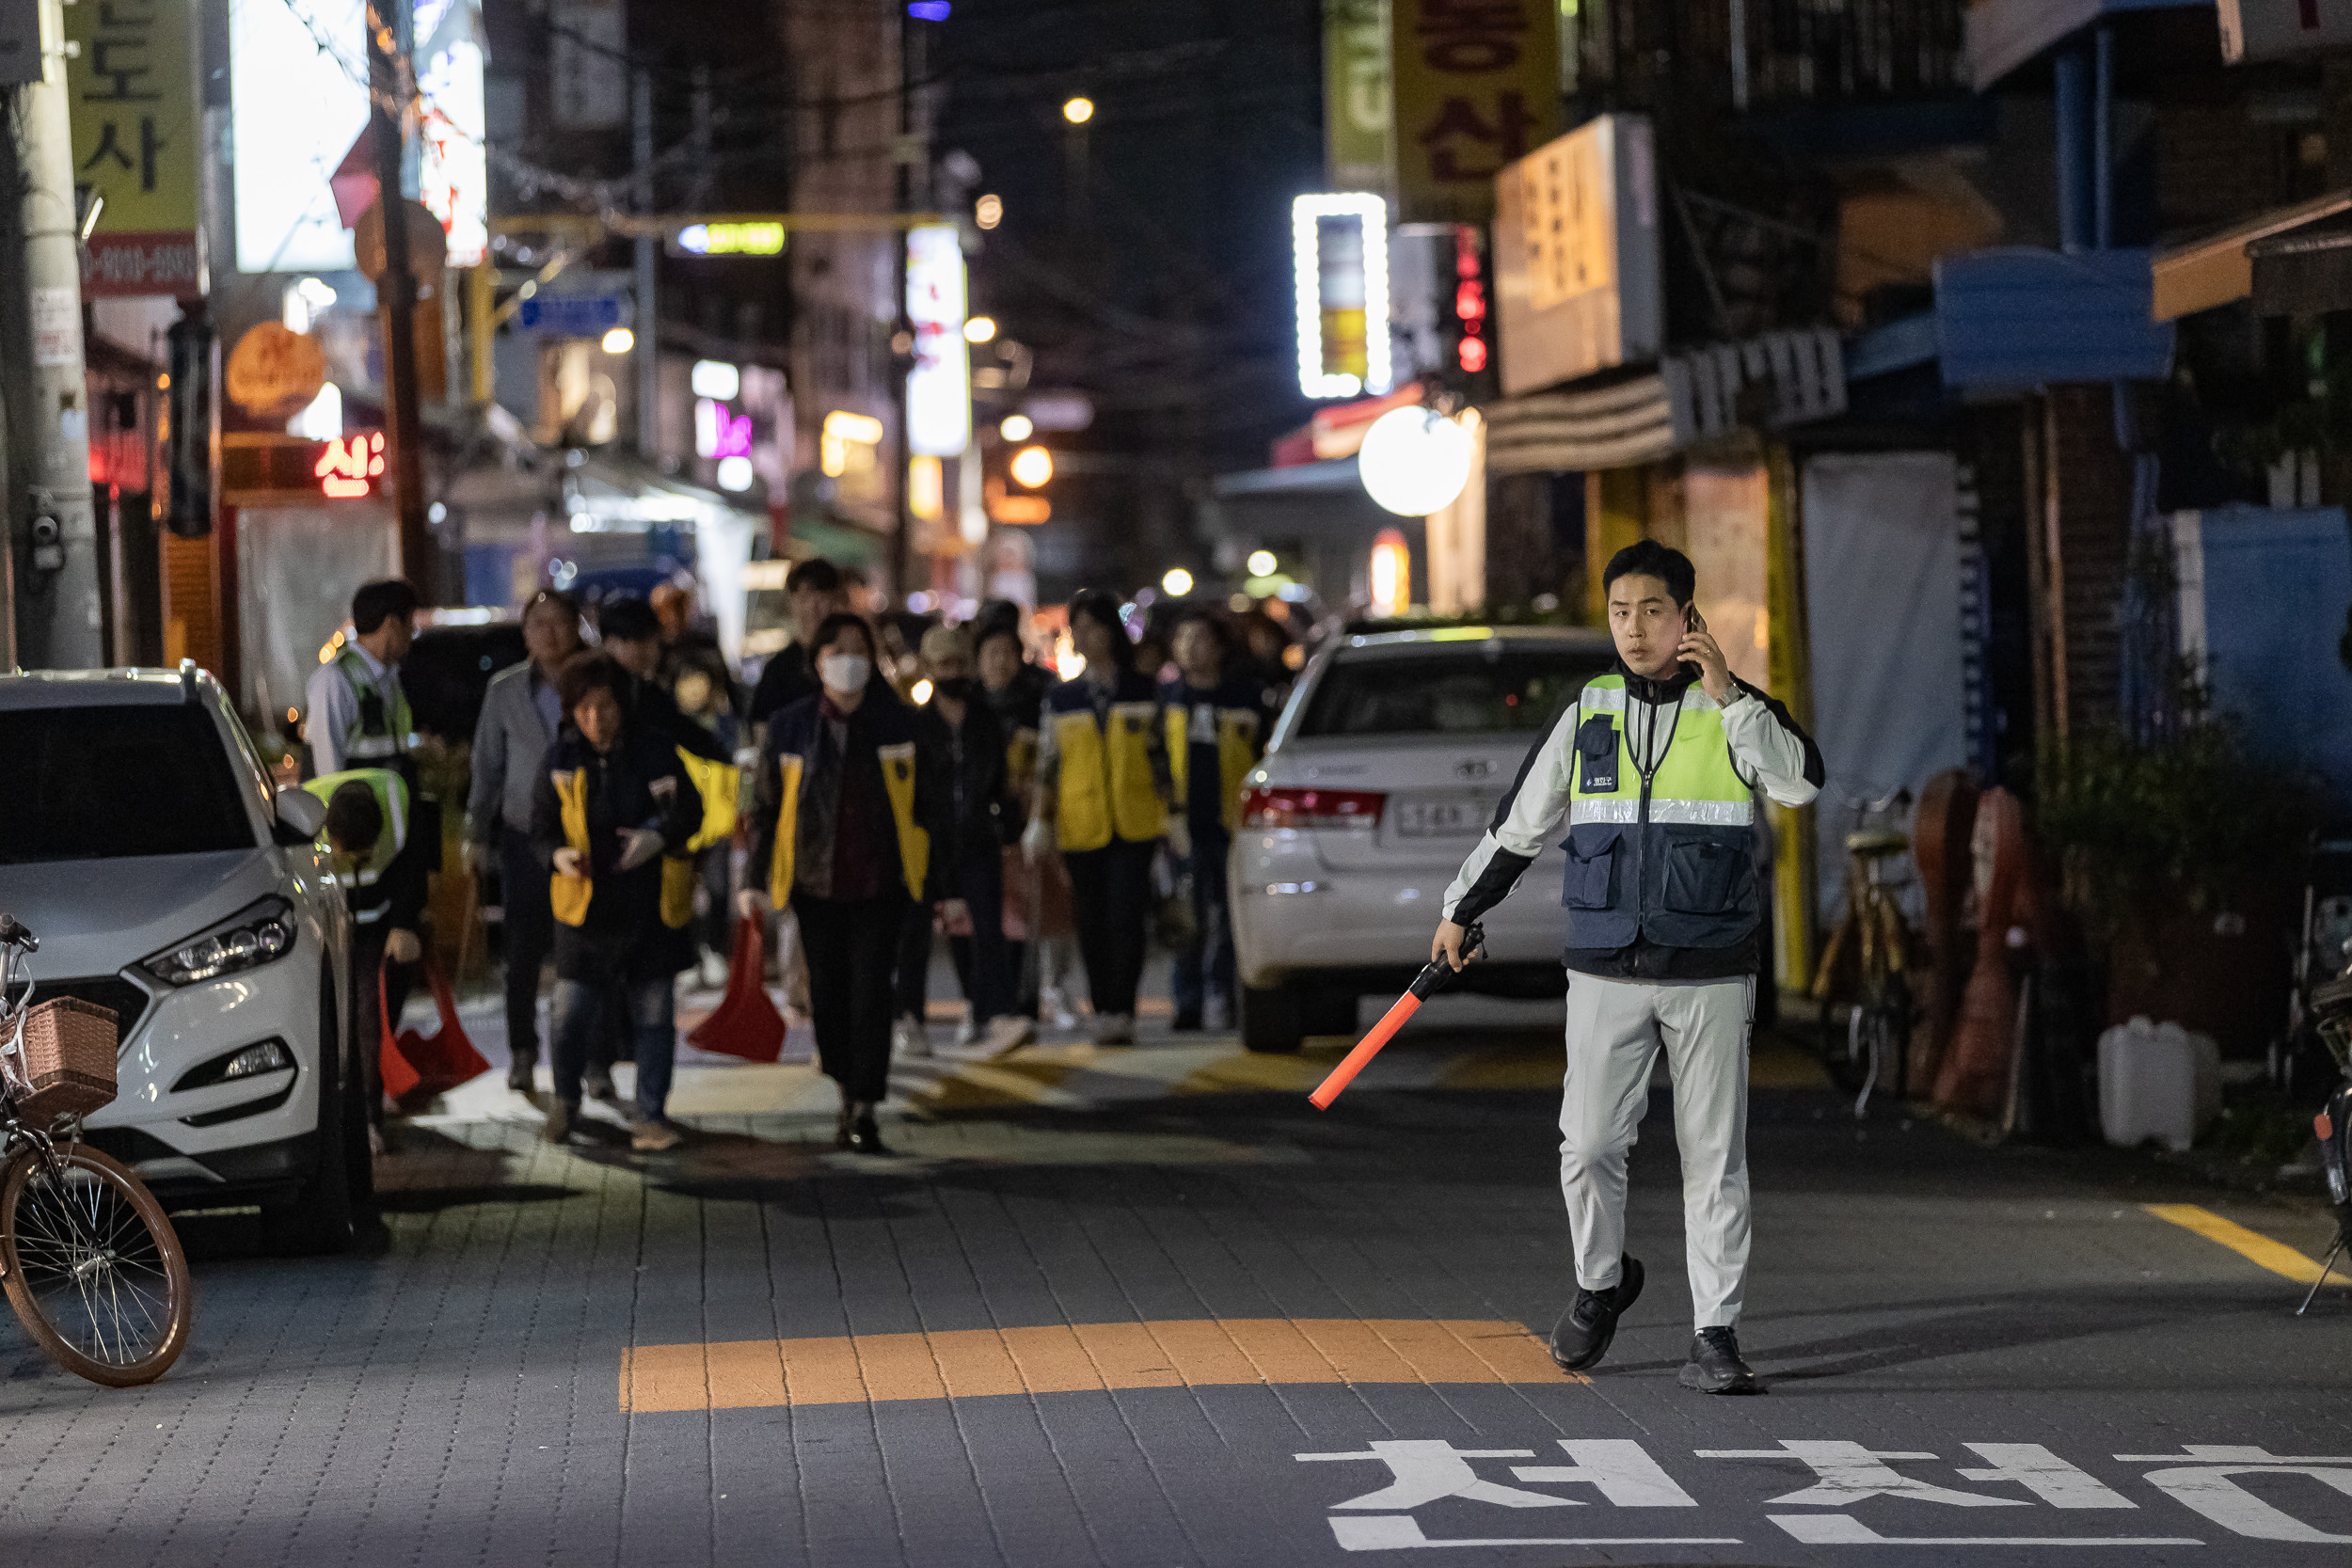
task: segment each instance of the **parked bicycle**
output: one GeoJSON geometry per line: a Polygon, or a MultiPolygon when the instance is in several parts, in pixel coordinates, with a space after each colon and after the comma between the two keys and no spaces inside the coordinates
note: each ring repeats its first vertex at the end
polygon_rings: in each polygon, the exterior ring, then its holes
{"type": "Polygon", "coordinates": [[[21,958],[39,949],[34,934],[11,917],[0,913],[0,1283],[25,1331],[54,1362],[88,1381],[119,1388],[151,1382],[169,1369],[185,1348],[191,1318],[191,1281],[183,1247],[161,1207],[138,1177],[109,1155],[80,1142],[80,1118],[115,1098],[116,1024],[110,1011],[69,997],[34,1007],[32,981],[12,996],[21,958]]]}
{"type": "Polygon", "coordinates": [[[1917,941],[1899,908],[1890,863],[1910,850],[1910,837],[1893,823],[1912,803],[1909,789],[1900,788],[1874,800],[1847,797],[1855,809],[1854,827],[1844,838],[1849,858],[1847,910],[1824,948],[1811,990],[1820,1005],[1825,1058],[1841,1088],[1857,1093],[1853,1111],[1858,1120],[1867,1117],[1868,1101],[1882,1076],[1890,1077],[1898,1099],[1908,1095],[1908,1041],[1915,1014],[1909,975],[1917,941]],[[1836,1032],[1836,999],[1840,990],[1851,990],[1851,1005],[1842,1037],[1836,1032]],[[1851,988],[1840,985],[1847,963],[1854,965],[1851,988]]]}

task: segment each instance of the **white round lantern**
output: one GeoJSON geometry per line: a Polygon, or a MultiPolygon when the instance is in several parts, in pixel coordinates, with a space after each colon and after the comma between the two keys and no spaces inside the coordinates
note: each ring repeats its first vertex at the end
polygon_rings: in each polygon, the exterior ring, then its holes
{"type": "Polygon", "coordinates": [[[1393,409],[1375,420],[1365,436],[1359,458],[1360,480],[1371,498],[1384,509],[1403,516],[1424,517],[1454,502],[1469,482],[1474,456],[1474,436],[1460,423],[1421,406],[1393,409]]]}

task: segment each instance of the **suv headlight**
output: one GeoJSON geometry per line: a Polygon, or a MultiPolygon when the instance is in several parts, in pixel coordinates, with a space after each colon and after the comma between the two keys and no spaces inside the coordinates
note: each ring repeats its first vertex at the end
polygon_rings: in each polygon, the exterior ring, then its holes
{"type": "Polygon", "coordinates": [[[263,965],[284,956],[294,946],[295,931],[291,903],[276,895],[258,902],[182,944],[141,961],[140,969],[164,984],[180,987],[203,983],[263,965]]]}

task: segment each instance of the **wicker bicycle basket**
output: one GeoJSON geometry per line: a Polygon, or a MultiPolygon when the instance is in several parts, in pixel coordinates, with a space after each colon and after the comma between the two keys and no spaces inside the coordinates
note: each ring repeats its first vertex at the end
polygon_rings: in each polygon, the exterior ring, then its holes
{"type": "Polygon", "coordinates": [[[109,1103],[117,1095],[117,1020],[111,1009],[70,996],[42,1003],[26,1013],[20,1040],[22,1053],[0,1057],[5,1066],[7,1094],[19,1119],[40,1127],[67,1115],[86,1115],[109,1103]]]}

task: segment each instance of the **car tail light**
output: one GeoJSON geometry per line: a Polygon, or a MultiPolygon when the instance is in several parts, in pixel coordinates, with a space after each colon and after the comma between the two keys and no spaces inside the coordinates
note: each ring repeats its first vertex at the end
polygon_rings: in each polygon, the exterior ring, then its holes
{"type": "Polygon", "coordinates": [[[1291,787],[1258,787],[1246,790],[1242,803],[1243,824],[1246,829],[1311,829],[1373,831],[1378,824],[1386,799],[1382,792],[1291,787]]]}

